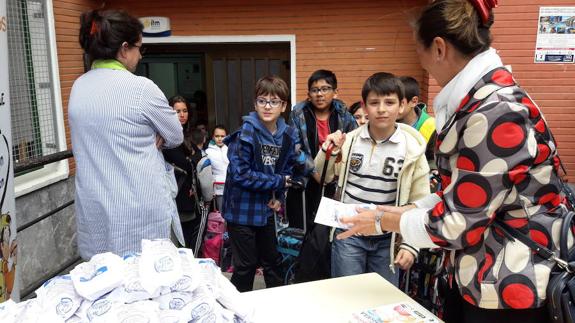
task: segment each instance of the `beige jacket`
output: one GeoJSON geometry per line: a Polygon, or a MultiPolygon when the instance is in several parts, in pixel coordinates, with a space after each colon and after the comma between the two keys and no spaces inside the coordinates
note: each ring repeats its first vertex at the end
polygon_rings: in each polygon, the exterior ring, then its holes
{"type": "MultiPolygon", "coordinates": [[[[398,122],[397,125],[406,138],[406,157],[402,168],[398,176],[398,186],[396,198],[396,206],[402,206],[420,199],[430,194],[429,167],[425,154],[426,144],[425,140],[419,132],[410,126],[398,122]]],[[[344,192],[349,168],[348,162],[349,162],[351,148],[359,136],[363,127],[367,127],[368,123],[346,134],[346,139],[340,151],[341,156],[334,156],[330,158],[326,172],[325,182],[328,183],[333,181],[335,177],[338,177],[338,192],[344,192]]],[[[315,168],[319,171],[321,176],[325,159],[325,153],[321,148],[315,159],[315,168]]],[[[399,247],[405,249],[417,255],[418,249],[402,243],[399,247]]],[[[395,248],[390,248],[391,261],[390,266],[391,270],[394,271],[395,248]]],[[[392,233],[392,238],[391,245],[395,245],[396,237],[396,233],[392,233]]],[[[343,201],[343,194],[340,194],[340,201],[343,201]]]]}

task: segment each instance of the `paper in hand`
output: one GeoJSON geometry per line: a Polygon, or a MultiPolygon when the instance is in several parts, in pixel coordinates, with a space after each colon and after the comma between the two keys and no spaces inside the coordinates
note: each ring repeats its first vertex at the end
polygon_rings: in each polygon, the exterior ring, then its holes
{"type": "Polygon", "coordinates": [[[326,197],[322,197],[316,215],[314,222],[328,226],[343,229],[349,229],[348,225],[343,224],[339,220],[344,216],[353,216],[357,214],[356,208],[359,207],[367,209],[374,209],[377,207],[373,204],[346,204],[326,197]]]}

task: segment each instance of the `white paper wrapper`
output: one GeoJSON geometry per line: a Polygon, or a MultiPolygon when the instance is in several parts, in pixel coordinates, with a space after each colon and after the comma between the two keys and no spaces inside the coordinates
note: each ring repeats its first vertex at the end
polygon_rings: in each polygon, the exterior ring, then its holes
{"type": "Polygon", "coordinates": [[[81,296],[77,294],[70,275],[64,275],[62,276],[57,276],[44,283],[41,287],[36,290],[37,299],[43,311],[47,317],[58,317],[64,320],[68,319],[74,315],[81,304],[83,300],[81,296]]]}
{"type": "Polygon", "coordinates": [[[162,295],[154,299],[153,299],[159,306],[160,310],[181,310],[189,303],[193,300],[194,294],[185,292],[174,292],[168,294],[162,295]]]}
{"type": "Polygon", "coordinates": [[[20,312],[20,310],[17,303],[16,303],[10,299],[2,303],[0,303],[0,322],[15,322],[15,321],[18,316],[20,312]]]}
{"type": "Polygon", "coordinates": [[[140,256],[135,254],[132,255],[128,255],[124,257],[125,269],[125,276],[122,285],[114,289],[107,297],[109,299],[125,303],[131,303],[139,301],[146,300],[160,296],[159,290],[152,294],[144,289],[141,282],[139,269],[140,265],[140,256]]]}
{"type": "Polygon", "coordinates": [[[160,322],[163,323],[181,323],[179,322],[185,323],[189,323],[186,321],[184,321],[183,316],[184,313],[180,310],[160,310],[160,322]]]}
{"type": "Polygon", "coordinates": [[[177,250],[180,256],[182,267],[182,277],[176,281],[176,283],[170,286],[170,292],[193,292],[201,283],[201,274],[200,269],[195,260],[192,249],[181,248],[177,250]]]}
{"type": "Polygon", "coordinates": [[[168,240],[163,239],[159,240],[144,240],[142,242],[142,254],[140,260],[140,267],[139,269],[142,286],[148,293],[153,294],[157,292],[160,287],[168,287],[174,285],[182,276],[182,268],[180,256],[176,247],[168,240]]]}
{"type": "Polygon", "coordinates": [[[18,304],[19,308],[19,313],[17,318],[15,322],[22,323],[33,323],[48,322],[59,323],[64,322],[61,318],[57,317],[50,317],[44,316],[41,306],[37,299],[33,299],[28,301],[18,304]]]}
{"type": "Polygon", "coordinates": [[[198,266],[202,283],[213,296],[217,298],[219,294],[219,288],[218,277],[222,275],[220,269],[215,263],[213,259],[207,258],[198,258],[194,260],[198,266]]]}
{"type": "Polygon", "coordinates": [[[124,271],[125,267],[123,260],[118,256],[111,253],[95,254],[89,262],[79,264],[70,273],[76,292],[84,298],[90,300],[95,300],[122,284],[125,275],[124,271]]]}
{"type": "Polygon", "coordinates": [[[255,315],[255,307],[246,300],[244,295],[242,295],[228,279],[224,276],[220,274],[218,277],[218,281],[219,291],[217,299],[225,308],[233,312],[243,320],[247,321],[251,321],[255,315]]]}
{"type": "Polygon", "coordinates": [[[121,305],[119,308],[116,321],[109,321],[113,322],[146,323],[160,323],[160,316],[159,318],[160,311],[157,303],[150,301],[141,301],[133,303],[121,305]]]}

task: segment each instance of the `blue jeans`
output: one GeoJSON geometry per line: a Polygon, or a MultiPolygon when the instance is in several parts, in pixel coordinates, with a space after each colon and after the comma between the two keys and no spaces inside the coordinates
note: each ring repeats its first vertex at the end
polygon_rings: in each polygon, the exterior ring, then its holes
{"type": "MultiPolygon", "coordinates": [[[[353,236],[343,240],[334,239],[332,245],[331,269],[332,273],[332,277],[340,277],[373,272],[377,273],[394,285],[398,287],[399,275],[399,269],[395,267],[395,274],[390,270],[390,252],[391,234],[387,234],[383,236],[369,237],[363,237],[353,236]]],[[[337,228],[336,235],[343,231],[337,228]]]]}

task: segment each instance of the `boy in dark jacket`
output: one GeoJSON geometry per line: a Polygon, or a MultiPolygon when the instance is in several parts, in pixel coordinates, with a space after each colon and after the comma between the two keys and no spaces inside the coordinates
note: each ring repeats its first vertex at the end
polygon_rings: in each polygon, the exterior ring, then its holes
{"type": "MultiPolygon", "coordinates": [[[[302,150],[305,154],[306,160],[306,166],[313,170],[305,188],[305,205],[303,205],[301,190],[291,189],[288,196],[287,211],[289,218],[290,226],[304,228],[302,210],[305,208],[308,235],[300,252],[299,263],[295,278],[297,282],[303,282],[326,278],[330,278],[330,258],[331,248],[329,244],[329,227],[319,225],[315,227],[314,220],[322,193],[322,188],[319,183],[321,170],[314,169],[314,159],[325,139],[329,134],[338,130],[346,133],[356,128],[357,124],[353,115],[348,112],[344,103],[337,99],[337,79],[335,74],[328,70],[317,70],[308,78],[308,99],[294,106],[290,115],[290,125],[296,128],[302,142],[302,150]]],[[[332,197],[335,192],[335,182],[326,186],[325,196],[332,197]]]]}
{"type": "Polygon", "coordinates": [[[255,84],[255,111],[244,117],[242,127],[224,141],[228,146],[228,155],[229,163],[224,190],[223,215],[227,222],[233,256],[234,270],[231,281],[240,292],[252,290],[255,272],[260,263],[263,267],[266,287],[280,286],[283,281],[281,271],[281,257],[276,248],[276,240],[274,220],[274,212],[279,211],[292,176],[302,176],[304,168],[304,155],[299,151],[300,140],[295,129],[287,125],[280,116],[287,106],[289,91],[286,83],[278,77],[263,77],[255,84]]]}

